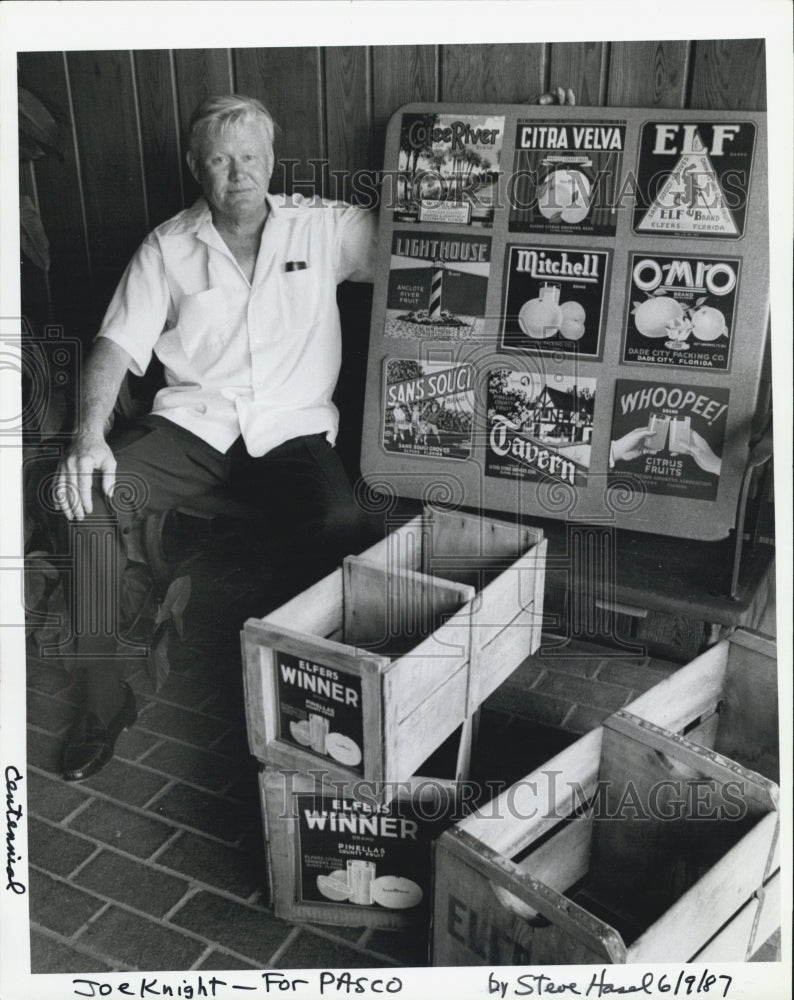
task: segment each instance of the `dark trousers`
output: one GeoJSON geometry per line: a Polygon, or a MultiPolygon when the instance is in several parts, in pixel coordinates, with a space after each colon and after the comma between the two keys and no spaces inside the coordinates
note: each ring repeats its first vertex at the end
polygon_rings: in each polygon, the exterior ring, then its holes
{"type": "Polygon", "coordinates": [[[95,480],[92,513],[82,521],[64,522],[70,536],[68,543],[72,563],[70,604],[76,655],[87,662],[113,658],[119,637],[118,616],[122,578],[127,560],[124,536],[132,530],[136,519],[169,509],[221,486],[262,509],[267,553],[284,599],[337,567],[346,554],[358,552],[375,537],[370,522],[358,507],[340,459],[323,434],[293,438],[260,458],[251,458],[240,437],[226,453],[220,453],[192,433],[161,417],[149,416],[133,426],[111,444],[117,462],[116,486],[109,502],[95,480]]]}

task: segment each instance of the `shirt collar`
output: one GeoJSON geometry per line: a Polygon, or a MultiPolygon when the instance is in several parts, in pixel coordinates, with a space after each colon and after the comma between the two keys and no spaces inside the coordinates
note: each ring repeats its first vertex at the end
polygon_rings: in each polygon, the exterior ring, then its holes
{"type": "MultiPolygon", "coordinates": [[[[212,217],[210,208],[205,198],[201,196],[187,211],[184,220],[185,232],[199,235],[206,234],[207,228],[212,226],[212,217]]],[[[279,196],[274,196],[269,193],[264,196],[269,209],[268,221],[271,217],[278,218],[281,214],[281,207],[278,200],[279,196]]]]}

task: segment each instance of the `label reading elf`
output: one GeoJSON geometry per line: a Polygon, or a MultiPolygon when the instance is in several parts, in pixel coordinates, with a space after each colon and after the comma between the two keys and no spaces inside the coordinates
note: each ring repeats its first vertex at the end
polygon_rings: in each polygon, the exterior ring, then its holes
{"type": "Polygon", "coordinates": [[[640,140],[634,227],[636,233],[660,233],[673,236],[695,236],[722,239],[739,239],[744,232],[756,130],[752,122],[651,122],[643,124],[640,140]]]}
{"type": "Polygon", "coordinates": [[[623,360],[628,363],[663,365],[724,371],[728,369],[734,334],[734,320],[740,265],[739,259],[686,256],[668,256],[634,253],[631,258],[623,360]]]}
{"type": "Polygon", "coordinates": [[[716,500],[719,484],[729,396],[729,390],[720,387],[627,380],[617,380],[609,460],[608,482],[626,487],[634,481],[649,493],[703,500],[716,500]]]}
{"type": "Polygon", "coordinates": [[[363,713],[361,680],[360,676],[276,650],[277,693],[279,710],[279,732],[282,740],[331,759],[358,772],[363,774],[363,713]]]}
{"type": "Polygon", "coordinates": [[[306,793],[295,796],[298,814],[297,831],[297,851],[299,859],[299,897],[303,902],[345,904],[378,908],[408,910],[428,906],[431,872],[430,842],[450,823],[445,814],[428,819],[408,801],[399,800],[387,806],[378,806],[352,799],[306,793]]]}

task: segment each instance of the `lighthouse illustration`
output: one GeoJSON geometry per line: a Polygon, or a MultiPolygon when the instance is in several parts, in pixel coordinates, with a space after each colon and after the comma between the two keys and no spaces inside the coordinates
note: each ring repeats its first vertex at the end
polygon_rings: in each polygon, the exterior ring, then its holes
{"type": "Polygon", "coordinates": [[[442,318],[441,305],[442,307],[443,282],[445,266],[443,261],[437,260],[433,262],[433,271],[431,279],[428,309],[428,317],[430,321],[436,322],[440,322],[442,318]]]}

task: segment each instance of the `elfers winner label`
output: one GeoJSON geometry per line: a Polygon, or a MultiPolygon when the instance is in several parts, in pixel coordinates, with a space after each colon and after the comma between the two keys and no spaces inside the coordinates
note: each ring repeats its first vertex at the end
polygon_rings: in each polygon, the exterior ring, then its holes
{"type": "Polygon", "coordinates": [[[299,859],[299,897],[303,902],[332,903],[397,910],[428,907],[430,899],[431,863],[431,841],[450,825],[449,807],[440,810],[435,806],[431,817],[408,800],[396,800],[388,806],[376,806],[357,800],[326,795],[300,794],[294,798],[298,813],[296,829],[296,853],[299,859]]]}
{"type": "Polygon", "coordinates": [[[363,714],[361,676],[276,650],[274,654],[276,663],[279,731],[281,739],[363,773],[363,714]]]}

